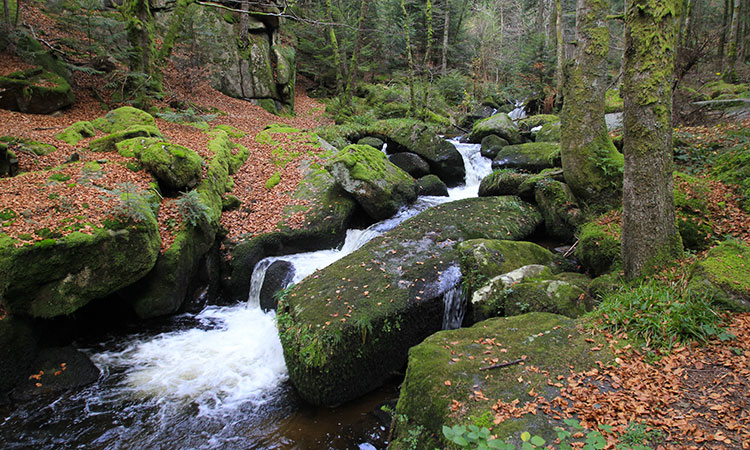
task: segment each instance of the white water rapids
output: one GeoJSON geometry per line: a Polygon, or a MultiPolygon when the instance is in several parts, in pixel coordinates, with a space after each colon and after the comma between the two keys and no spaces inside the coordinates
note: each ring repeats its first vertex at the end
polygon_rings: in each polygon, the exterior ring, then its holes
{"type": "MultiPolygon", "coordinates": [[[[343,245],[338,249],[270,258],[259,264],[249,303],[227,307],[210,307],[197,315],[185,315],[189,327],[154,335],[137,335],[110,345],[108,350],[93,352],[91,359],[105,374],[99,383],[51,406],[51,411],[22,413],[30,417],[10,417],[0,427],[12,421],[24,422],[35,418],[45,426],[62,428],[62,413],[84,418],[96,425],[81,424],[78,431],[63,430],[70,435],[62,439],[89,443],[78,448],[290,448],[290,444],[300,446],[287,440],[279,429],[295,406],[278,405],[280,396],[289,396],[285,382],[288,377],[273,312],[265,313],[258,306],[257,293],[264,269],[274,260],[288,261],[295,266],[294,283],[356,250],[370,240],[429,207],[450,201],[476,196],[480,180],[491,171],[491,161],[480,156],[479,146],[452,141],[463,156],[467,174],[466,185],[450,189],[450,197],[423,197],[391,218],[363,230],[349,230],[343,245]]],[[[35,434],[35,448],[56,448],[57,439],[45,440],[35,434]]],[[[7,448],[27,448],[10,442],[7,448]]]]}

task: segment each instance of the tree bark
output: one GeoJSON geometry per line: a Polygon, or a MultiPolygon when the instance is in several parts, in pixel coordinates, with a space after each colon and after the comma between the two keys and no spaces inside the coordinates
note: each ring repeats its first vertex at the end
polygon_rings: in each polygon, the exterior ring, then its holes
{"type": "Polygon", "coordinates": [[[561,141],[562,163],[565,181],[575,196],[584,200],[604,203],[619,197],[622,179],[623,160],[610,139],[605,121],[605,95],[607,88],[607,57],[609,50],[609,31],[606,17],[609,12],[609,0],[577,0],[576,26],[577,44],[574,62],[566,64],[564,68],[564,94],[565,100],[561,115],[562,127],[561,141]]]}
{"type": "Polygon", "coordinates": [[[723,72],[723,80],[729,83],[735,83],[737,77],[736,72],[737,48],[737,43],[741,0],[734,0],[730,30],[728,42],[726,67],[723,72]]]}
{"type": "Polygon", "coordinates": [[[564,54],[563,29],[562,0],[555,0],[556,8],[556,29],[557,49],[556,86],[557,95],[556,100],[557,107],[560,108],[563,102],[563,76],[564,54]]]}
{"type": "Polygon", "coordinates": [[[150,9],[149,0],[126,0],[122,7],[122,11],[126,18],[127,22],[126,28],[128,40],[130,45],[128,64],[130,71],[145,74],[147,78],[144,86],[129,86],[133,88],[145,87],[149,91],[161,91],[161,74],[155,63],[157,55],[155,40],[154,18],[150,9]]]}
{"type": "Polygon", "coordinates": [[[334,65],[336,84],[336,92],[337,94],[342,92],[343,76],[342,78],[341,56],[336,35],[334,30],[333,21],[332,3],[331,0],[326,0],[326,4],[327,18],[329,23],[328,30],[329,38],[332,48],[334,60],[334,65]]]}
{"type": "Polygon", "coordinates": [[[407,59],[409,70],[409,80],[410,102],[410,109],[413,114],[416,110],[414,86],[414,79],[415,75],[414,70],[414,65],[411,42],[411,34],[409,20],[409,16],[406,7],[405,0],[401,0],[401,9],[404,16],[404,32],[405,38],[407,59]]]}
{"type": "Polygon", "coordinates": [[[447,64],[448,42],[449,33],[450,25],[450,5],[449,0],[446,0],[445,3],[444,22],[443,41],[442,54],[441,73],[444,77],[447,73],[447,64]]]}
{"type": "Polygon", "coordinates": [[[344,105],[348,105],[351,101],[352,95],[358,75],[359,58],[362,44],[362,34],[366,17],[368,4],[367,0],[360,0],[360,10],[357,23],[357,27],[355,39],[355,43],[350,62],[349,69],[347,73],[347,79],[345,91],[345,98],[344,105]]]}
{"type": "MultiPolygon", "coordinates": [[[[10,26],[11,23],[10,12],[9,4],[9,0],[3,0],[4,18],[7,25],[10,26]]],[[[18,4],[17,7],[18,9],[18,4]]]]}
{"type": "Polygon", "coordinates": [[[717,69],[721,72],[724,68],[724,64],[725,50],[728,27],[729,20],[729,16],[731,12],[731,0],[725,0],[724,5],[723,18],[718,47],[717,62],[718,64],[717,69]]]}
{"type": "Polygon", "coordinates": [[[623,194],[622,255],[626,278],[632,279],[648,273],[660,264],[682,255],[682,243],[675,224],[675,212],[673,192],[672,121],[672,82],[675,48],[677,41],[680,0],[629,0],[626,12],[626,45],[624,67],[624,140],[625,166],[623,194]]]}
{"type": "MultiPolygon", "coordinates": [[[[240,13],[240,26],[239,35],[241,46],[246,49],[249,44],[249,14],[242,12],[244,13],[240,13]]],[[[250,12],[250,7],[249,0],[241,0],[240,10],[250,12]]]]}

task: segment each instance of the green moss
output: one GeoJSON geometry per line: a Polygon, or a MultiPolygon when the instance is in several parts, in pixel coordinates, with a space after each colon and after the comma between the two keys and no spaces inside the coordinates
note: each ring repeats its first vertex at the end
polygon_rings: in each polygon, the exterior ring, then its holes
{"type": "Polygon", "coordinates": [[[128,139],[117,142],[115,145],[117,151],[121,156],[128,157],[134,157],[139,159],[143,150],[147,148],[151,145],[160,142],[164,142],[163,138],[157,137],[137,137],[128,139]]]}
{"type": "Polygon", "coordinates": [[[714,175],[722,181],[736,186],[740,202],[743,208],[746,212],[750,213],[750,144],[746,143],[742,143],[730,148],[722,150],[715,162],[713,170],[714,175]]]}
{"type": "MultiPolygon", "coordinates": [[[[479,196],[512,195],[521,195],[519,188],[523,182],[531,176],[531,175],[518,172],[512,169],[501,169],[494,171],[483,179],[480,184],[479,191],[479,196]]],[[[533,195],[533,189],[528,190],[531,195],[527,195],[525,199],[530,199],[533,195]]]]}
{"type": "Polygon", "coordinates": [[[609,114],[610,113],[623,112],[624,102],[620,94],[620,90],[615,88],[616,89],[607,89],[605,96],[605,113],[609,114]]]}
{"type": "Polygon", "coordinates": [[[272,189],[281,182],[281,176],[280,172],[276,171],[266,182],[265,185],[266,189],[270,190],[272,189]]]}
{"type": "Polygon", "coordinates": [[[130,106],[125,106],[108,112],[103,118],[96,119],[92,123],[97,130],[107,133],[117,133],[131,128],[137,126],[156,127],[155,119],[151,115],[144,111],[130,106]]]}
{"type": "Polygon", "coordinates": [[[0,76],[0,88],[4,93],[0,100],[0,105],[5,109],[37,114],[48,114],[70,105],[75,101],[75,96],[67,80],[62,76],[39,67],[29,69],[12,73],[4,76],[0,76]]]}
{"type": "Polygon", "coordinates": [[[711,221],[707,213],[711,190],[709,180],[697,178],[686,174],[675,172],[674,177],[674,201],[676,209],[678,231],[682,238],[685,248],[693,250],[703,250],[711,243],[712,231],[711,221]]]}
{"type": "Polygon", "coordinates": [[[505,139],[512,144],[517,144],[521,142],[518,126],[511,120],[507,114],[503,113],[498,113],[487,119],[482,120],[475,123],[469,136],[471,142],[479,143],[486,136],[493,134],[505,139]]]}
{"type": "Polygon", "coordinates": [[[163,139],[161,132],[156,128],[152,126],[136,125],[121,131],[118,131],[92,141],[89,145],[89,149],[94,152],[113,152],[118,151],[117,143],[135,138],[159,138],[163,139]]]}
{"type": "Polygon", "coordinates": [[[139,158],[144,167],[157,178],[161,187],[169,191],[177,191],[195,187],[198,183],[202,175],[203,159],[194,151],[182,146],[165,142],[156,142],[142,150],[139,158]]]}
{"type": "Polygon", "coordinates": [[[560,144],[549,142],[537,142],[535,143],[527,143],[507,146],[502,148],[493,161],[493,168],[501,168],[520,169],[532,172],[539,172],[544,169],[560,166],[560,144]]]}
{"type": "Polygon", "coordinates": [[[58,149],[53,145],[13,136],[2,136],[0,139],[0,144],[11,145],[26,153],[31,153],[37,156],[44,156],[54,152],[58,149]]]}
{"type": "Polygon", "coordinates": [[[696,263],[690,283],[690,288],[698,292],[704,293],[721,306],[736,311],[750,311],[750,246],[738,241],[727,241],[710,250],[704,260],[696,263]]]}
{"type": "Polygon", "coordinates": [[[526,117],[517,121],[518,128],[524,131],[528,131],[539,126],[543,126],[547,124],[551,124],[560,122],[560,118],[558,116],[550,114],[540,114],[526,117]]]}
{"type": "Polygon", "coordinates": [[[56,138],[71,145],[75,145],[82,140],[89,137],[93,137],[96,133],[94,126],[89,121],[80,121],[75,123],[61,132],[55,135],[56,138]]]}

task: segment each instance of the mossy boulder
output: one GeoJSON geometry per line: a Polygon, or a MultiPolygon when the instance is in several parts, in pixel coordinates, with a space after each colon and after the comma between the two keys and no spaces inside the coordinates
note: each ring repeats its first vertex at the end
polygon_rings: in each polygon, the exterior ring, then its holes
{"type": "Polygon", "coordinates": [[[502,149],[493,160],[492,165],[493,169],[512,168],[536,173],[548,168],[559,167],[561,163],[560,147],[559,143],[543,142],[529,143],[507,146],[502,149]]]}
{"type": "MultiPolygon", "coordinates": [[[[422,449],[447,448],[451,445],[443,438],[442,425],[469,424],[472,417],[478,418],[489,414],[490,424],[494,416],[492,407],[499,400],[508,403],[518,401],[520,406],[536,400],[529,393],[535,392],[550,401],[560,394],[558,377],[567,377],[571,370],[584,371],[599,367],[597,362],[610,363],[615,357],[597,335],[593,336],[597,344],[586,342],[591,336],[581,332],[576,321],[562,316],[546,313],[531,313],[519,316],[491,319],[478,323],[472,327],[436,333],[410,350],[407,371],[395,413],[408,418],[405,422],[394,422],[393,437],[390,447],[397,449],[413,448],[422,449]],[[523,363],[488,371],[479,370],[497,362],[512,361],[523,358],[523,363]],[[405,441],[418,425],[423,428],[415,447],[407,447],[405,441]],[[461,407],[455,410],[453,400],[460,402],[461,407]],[[603,349],[597,351],[591,350],[597,345],[603,349]]],[[[492,433],[505,440],[509,440],[520,446],[520,433],[527,431],[534,435],[540,435],[549,442],[556,438],[554,427],[565,427],[564,422],[538,409],[537,414],[526,414],[491,426],[492,433]]]]}
{"type": "Polygon", "coordinates": [[[440,178],[435,175],[427,175],[417,180],[417,193],[421,196],[441,196],[446,197],[449,195],[447,187],[440,178]]]}
{"type": "Polygon", "coordinates": [[[155,118],[148,113],[139,109],[129,106],[124,106],[108,112],[105,116],[94,120],[91,124],[98,130],[108,134],[117,133],[138,126],[156,127],[155,118]]]}
{"type": "Polygon", "coordinates": [[[86,138],[95,136],[96,130],[90,121],[80,121],[75,123],[61,132],[55,135],[56,138],[69,144],[74,145],[86,138]]]}
{"type": "Polygon", "coordinates": [[[138,316],[145,319],[172,314],[178,311],[186,299],[191,282],[198,270],[201,261],[214,244],[223,205],[222,201],[230,175],[248,155],[246,150],[242,149],[234,156],[232,151],[237,147],[223,130],[213,130],[209,149],[214,156],[208,166],[206,176],[194,191],[198,193],[189,200],[195,203],[190,209],[196,213],[194,217],[184,217],[180,229],[176,234],[174,242],[160,254],[153,270],[140,282],[128,288],[125,295],[131,299],[132,306],[138,316]]]}
{"type": "Polygon", "coordinates": [[[575,255],[585,269],[594,277],[613,271],[619,270],[622,266],[621,249],[620,245],[621,227],[618,221],[608,221],[607,223],[595,222],[584,224],[580,229],[578,235],[579,242],[575,251],[575,255]]]}
{"type": "Polygon", "coordinates": [[[564,241],[569,241],[573,239],[574,233],[579,226],[583,224],[584,216],[573,194],[566,184],[549,178],[545,178],[536,183],[535,192],[535,200],[544,218],[546,234],[564,241]]]}
{"type": "Polygon", "coordinates": [[[390,155],[388,158],[389,161],[416,179],[420,178],[426,175],[430,174],[430,169],[429,164],[416,154],[405,152],[390,155]]]}
{"type": "Polygon", "coordinates": [[[0,237],[0,301],[5,309],[13,314],[44,318],[50,318],[70,314],[95,299],[103,298],[114,292],[139,280],[153,268],[160,248],[160,239],[157,222],[146,200],[133,193],[127,201],[140,203],[139,210],[144,218],[138,223],[127,225],[118,225],[116,229],[106,228],[97,229],[91,234],[76,232],[55,240],[50,239],[31,245],[16,247],[14,241],[7,237],[0,237]]]}
{"type": "Polygon", "coordinates": [[[534,243],[521,241],[478,239],[472,239],[461,243],[458,245],[461,271],[463,275],[463,285],[469,297],[478,289],[488,284],[491,279],[524,266],[535,264],[544,265],[551,263],[555,256],[548,250],[534,243]]]}
{"type": "Polygon", "coordinates": [[[490,135],[482,139],[481,144],[481,155],[487,158],[491,159],[495,158],[501,149],[509,145],[508,141],[496,135],[490,135]]]}
{"type": "Polygon", "coordinates": [[[727,83],[721,80],[705,83],[699,90],[699,92],[704,94],[710,99],[717,99],[723,96],[730,98],[735,98],[743,93],[750,91],[750,87],[746,84],[735,84],[727,83]]]}
{"type": "Polygon", "coordinates": [[[194,151],[182,146],[165,142],[157,142],[148,146],[140,152],[139,160],[148,171],[157,179],[162,190],[169,192],[186,191],[196,186],[200,180],[202,175],[203,159],[194,151]]]}
{"type": "Polygon", "coordinates": [[[522,239],[534,231],[542,219],[534,208],[514,197],[493,197],[468,199],[444,204],[430,209],[406,221],[394,229],[372,240],[360,249],[307,278],[287,292],[278,309],[278,326],[291,381],[305,400],[318,405],[336,405],[356,398],[376,388],[405,363],[408,349],[442,327],[445,310],[443,295],[458,287],[460,276],[457,242],[473,238],[508,239],[522,239]]]}
{"type": "Polygon", "coordinates": [[[0,108],[9,110],[35,114],[49,114],[71,105],[75,100],[75,96],[68,82],[61,76],[38,67],[12,73],[5,76],[0,76],[0,108]]]}
{"type": "Polygon", "coordinates": [[[380,220],[390,217],[397,212],[399,208],[412,202],[416,199],[416,181],[408,174],[390,162],[383,153],[369,146],[351,145],[341,151],[326,163],[326,168],[346,192],[350,193],[363,208],[370,217],[376,220],[380,220]]]}
{"type": "Polygon", "coordinates": [[[521,131],[530,131],[535,128],[549,124],[559,123],[560,121],[559,116],[550,114],[539,114],[526,117],[518,120],[517,123],[518,126],[521,131]]]}
{"type": "Polygon", "coordinates": [[[385,143],[382,139],[370,136],[366,136],[358,140],[357,143],[359,145],[368,145],[376,149],[381,150],[385,143]]]}
{"type": "Polygon", "coordinates": [[[136,125],[124,130],[118,131],[103,137],[94,140],[89,143],[89,149],[94,152],[114,152],[118,151],[117,143],[137,138],[154,138],[165,139],[160,131],[155,126],[141,125],[136,125]]]}
{"type": "Polygon", "coordinates": [[[506,140],[512,144],[517,144],[521,143],[521,137],[518,127],[506,113],[498,113],[488,118],[475,123],[468,138],[471,143],[481,143],[482,139],[490,135],[496,135],[506,140]]]}
{"type": "Polygon", "coordinates": [[[692,291],[704,294],[715,303],[731,311],[744,312],[750,312],[750,246],[739,241],[726,241],[710,250],[704,259],[694,265],[691,278],[688,286],[692,291]]]}
{"type": "Polygon", "coordinates": [[[700,178],[677,172],[674,175],[674,200],[676,211],[678,230],[685,248],[693,250],[703,250],[709,246],[712,240],[712,223],[707,211],[711,196],[710,180],[704,178],[700,178]]]}
{"type": "Polygon", "coordinates": [[[0,397],[29,375],[29,371],[38,351],[38,336],[29,320],[6,315],[0,321],[0,358],[3,362],[0,366],[0,397]]]}
{"type": "Polygon", "coordinates": [[[0,145],[1,145],[8,150],[15,152],[19,152],[30,153],[37,156],[45,156],[57,150],[57,148],[53,145],[14,136],[2,136],[0,139],[0,145]]]}
{"type": "Polygon", "coordinates": [[[535,138],[535,142],[559,142],[561,135],[561,122],[555,122],[553,123],[548,123],[544,124],[540,130],[536,133],[535,138]]]}
{"type": "MultiPolygon", "coordinates": [[[[532,175],[518,172],[512,169],[501,169],[495,171],[483,178],[480,183],[478,196],[482,197],[487,196],[512,195],[520,195],[520,186],[532,175]]],[[[521,196],[526,200],[531,200],[533,197],[533,189],[528,189],[525,196],[521,196]]]]}
{"type": "Polygon", "coordinates": [[[562,273],[555,275],[548,266],[534,264],[524,266],[493,278],[484,286],[474,292],[470,298],[468,314],[474,322],[500,316],[511,316],[529,312],[547,312],[560,314],[573,318],[577,317],[591,309],[593,305],[586,290],[590,280],[584,275],[576,273],[562,273]]]}

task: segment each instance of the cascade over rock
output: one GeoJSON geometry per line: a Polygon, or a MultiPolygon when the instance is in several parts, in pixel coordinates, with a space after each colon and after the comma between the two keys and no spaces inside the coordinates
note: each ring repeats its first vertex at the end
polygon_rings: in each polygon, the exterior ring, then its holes
{"type": "Polygon", "coordinates": [[[290,378],[304,399],[318,405],[336,405],[358,397],[376,388],[405,363],[408,349],[429,335],[442,328],[445,308],[443,296],[460,283],[458,242],[473,238],[522,239],[532,233],[543,220],[535,208],[515,197],[493,197],[461,200],[434,207],[406,221],[392,230],[372,240],[360,249],[307,278],[290,290],[280,302],[277,316],[279,329],[290,378]]]}

